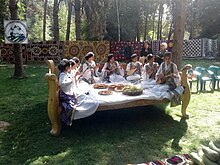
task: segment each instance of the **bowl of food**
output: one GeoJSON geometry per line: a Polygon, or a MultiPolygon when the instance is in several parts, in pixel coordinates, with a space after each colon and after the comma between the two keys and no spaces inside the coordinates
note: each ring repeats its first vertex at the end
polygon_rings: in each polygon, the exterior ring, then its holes
{"type": "Polygon", "coordinates": [[[124,86],[116,86],[114,90],[116,92],[122,92],[124,88],[124,86]]]}
{"type": "Polygon", "coordinates": [[[124,87],[122,92],[124,95],[135,96],[141,95],[143,92],[143,88],[133,85],[129,86],[126,86],[124,87]]]}
{"type": "Polygon", "coordinates": [[[114,90],[116,86],[117,85],[113,84],[108,86],[108,90],[114,91],[114,90]]]}

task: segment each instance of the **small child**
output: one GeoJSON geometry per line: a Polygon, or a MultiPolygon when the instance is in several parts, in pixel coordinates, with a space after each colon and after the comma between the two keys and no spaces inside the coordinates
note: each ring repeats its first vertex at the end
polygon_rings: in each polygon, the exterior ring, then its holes
{"type": "Polygon", "coordinates": [[[147,62],[148,60],[147,64],[144,65],[143,78],[145,80],[155,80],[155,76],[159,67],[158,63],[153,61],[155,60],[155,57],[151,54],[149,54],[147,57],[147,62]]]}
{"type": "Polygon", "coordinates": [[[60,70],[59,79],[59,84],[60,88],[59,95],[59,99],[61,110],[60,116],[61,120],[62,121],[66,123],[67,125],[71,126],[74,115],[75,109],[77,102],[77,100],[74,91],[74,80],[72,76],[70,75],[71,67],[71,63],[69,60],[65,59],[61,60],[59,65],[58,66],[59,72],[60,70]]]}
{"type": "Polygon", "coordinates": [[[176,87],[180,85],[180,76],[178,71],[177,68],[176,64],[171,61],[172,55],[172,53],[170,52],[166,52],[164,55],[164,62],[162,63],[161,64],[156,74],[156,82],[159,84],[167,84],[171,90],[176,88],[176,87]]]}
{"type": "Polygon", "coordinates": [[[132,54],[131,58],[131,62],[128,63],[126,69],[126,77],[127,75],[126,79],[129,81],[136,81],[140,79],[141,79],[142,65],[138,60],[138,58],[137,54],[132,54]]]}

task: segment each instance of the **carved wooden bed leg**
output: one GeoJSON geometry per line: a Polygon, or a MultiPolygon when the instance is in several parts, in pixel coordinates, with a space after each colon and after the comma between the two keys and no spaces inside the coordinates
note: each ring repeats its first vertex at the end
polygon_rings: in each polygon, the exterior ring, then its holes
{"type": "Polygon", "coordinates": [[[49,95],[48,98],[48,108],[47,106],[49,118],[51,122],[52,126],[52,128],[50,132],[52,135],[57,136],[59,135],[61,130],[61,126],[59,118],[59,101],[58,97],[57,82],[57,78],[55,74],[47,73],[45,76],[46,80],[47,78],[48,84],[49,95]]]}
{"type": "Polygon", "coordinates": [[[181,75],[181,84],[184,88],[184,92],[181,97],[182,101],[182,105],[181,109],[182,117],[188,118],[190,117],[186,114],[186,110],[190,101],[191,97],[191,93],[189,85],[189,82],[187,76],[187,69],[188,71],[191,67],[192,69],[192,65],[188,64],[184,66],[181,70],[182,74],[181,75]]]}
{"type": "Polygon", "coordinates": [[[58,94],[59,90],[58,87],[57,78],[55,74],[56,70],[55,71],[55,66],[53,60],[48,60],[45,62],[47,62],[49,70],[49,74],[48,72],[45,76],[45,78],[48,82],[48,88],[49,92],[48,99],[48,104],[47,111],[48,109],[48,114],[52,127],[50,133],[55,136],[58,136],[60,133],[61,129],[61,125],[59,117],[60,110],[59,107],[59,101],[58,94]]]}

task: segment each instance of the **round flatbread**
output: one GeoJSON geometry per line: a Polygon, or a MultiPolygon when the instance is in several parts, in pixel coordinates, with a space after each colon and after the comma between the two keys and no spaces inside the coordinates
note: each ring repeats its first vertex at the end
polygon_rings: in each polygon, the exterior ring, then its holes
{"type": "Polygon", "coordinates": [[[105,90],[103,91],[99,91],[98,94],[101,95],[111,95],[112,93],[113,92],[109,90],[105,90]]]}

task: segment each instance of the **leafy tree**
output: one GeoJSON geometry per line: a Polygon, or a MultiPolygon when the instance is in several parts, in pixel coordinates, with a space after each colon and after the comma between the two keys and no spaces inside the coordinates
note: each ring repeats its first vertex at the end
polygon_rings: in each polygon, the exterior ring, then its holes
{"type": "Polygon", "coordinates": [[[86,19],[88,26],[89,38],[87,39],[92,40],[103,40],[104,36],[104,35],[106,32],[106,10],[108,3],[108,1],[106,0],[84,0],[83,3],[84,8],[86,17],[86,19]]]}
{"type": "Polygon", "coordinates": [[[59,15],[58,17],[59,9],[59,2],[58,4],[59,1],[58,0],[54,0],[53,11],[53,24],[52,28],[53,26],[54,39],[55,41],[59,41],[59,15]]]}
{"type": "Polygon", "coordinates": [[[0,9],[1,7],[0,16],[0,23],[1,21],[0,28],[0,41],[2,41],[4,37],[4,26],[3,23],[5,18],[6,20],[7,16],[7,5],[9,4],[5,3],[8,1],[4,0],[0,0],[0,9]]]}
{"type": "Polygon", "coordinates": [[[74,2],[75,16],[75,28],[76,40],[81,40],[81,14],[80,16],[81,10],[81,0],[74,0],[75,4],[74,2]]]}
{"type": "Polygon", "coordinates": [[[201,2],[200,0],[199,7],[200,11],[199,12],[199,17],[201,29],[200,37],[206,37],[210,38],[217,34],[220,34],[220,1],[218,0],[202,0],[201,2]]]}

